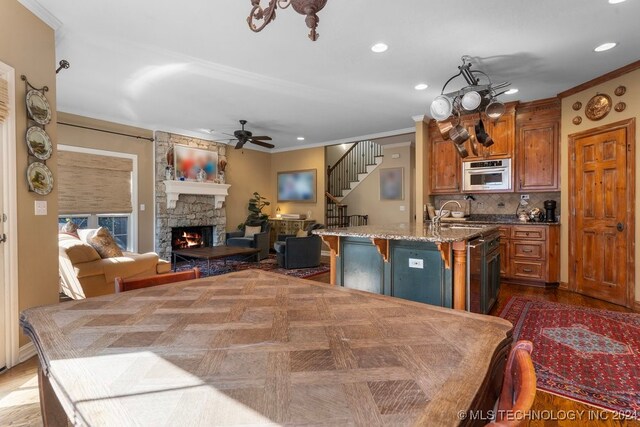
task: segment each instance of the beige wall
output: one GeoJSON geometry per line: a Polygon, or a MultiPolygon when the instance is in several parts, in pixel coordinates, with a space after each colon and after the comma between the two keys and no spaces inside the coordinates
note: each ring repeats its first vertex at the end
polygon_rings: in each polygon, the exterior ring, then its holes
{"type": "Polygon", "coordinates": [[[281,209],[281,213],[306,213],[311,210],[311,218],[319,222],[325,223],[325,197],[324,195],[326,186],[325,181],[325,147],[314,148],[276,153],[271,154],[271,183],[270,185],[272,193],[272,215],[275,215],[275,210],[278,205],[281,209]],[[317,180],[316,187],[316,203],[277,203],[277,173],[285,171],[303,170],[305,169],[316,169],[317,180]]]}
{"type": "MultiPolygon", "coordinates": [[[[562,99],[561,146],[561,202],[566,208],[561,211],[561,281],[567,283],[569,278],[569,230],[568,226],[569,218],[569,193],[568,189],[569,167],[568,137],[572,134],[634,117],[636,118],[636,139],[639,135],[640,117],[640,69],[617,78],[562,99]],[[624,101],[628,107],[623,112],[619,113],[613,110],[603,119],[596,122],[592,122],[584,116],[584,108],[590,98],[598,93],[604,93],[612,97],[614,105],[620,101],[624,101]],[[622,97],[615,96],[613,92],[620,85],[626,86],[627,90],[622,97]],[[572,105],[577,101],[582,102],[583,110],[577,112],[573,110],[572,105]],[[584,121],[579,125],[574,125],[571,120],[577,115],[581,115],[584,121]]],[[[639,210],[637,195],[636,198],[636,217],[635,238],[636,244],[635,261],[635,275],[636,279],[640,277],[640,262],[638,246],[640,239],[640,224],[637,219],[639,210]]],[[[640,151],[635,140],[636,146],[636,195],[640,189],[640,174],[637,170],[640,166],[640,151]]],[[[636,284],[635,289],[635,300],[640,302],[640,285],[636,284]]]]}
{"type": "MultiPolygon", "coordinates": [[[[153,180],[154,170],[153,142],[147,140],[139,139],[92,130],[67,126],[61,123],[66,123],[149,138],[153,137],[152,131],[60,112],[58,116],[58,143],[66,145],[137,155],[138,169],[138,206],[133,208],[138,210],[138,252],[149,252],[154,250],[154,184],[153,180]],[[140,204],[145,204],[145,210],[140,212],[140,204]]],[[[116,191],[118,190],[105,187],[105,191],[116,191]]]]}
{"type": "MultiPolygon", "coordinates": [[[[0,61],[15,68],[16,86],[17,186],[18,242],[18,297],[20,310],[39,305],[55,303],[58,299],[57,213],[57,190],[56,186],[49,195],[41,196],[29,192],[25,176],[28,161],[26,145],[24,139],[27,128],[27,119],[25,109],[25,86],[19,77],[24,73],[32,84],[39,87],[48,86],[50,90],[45,94],[53,111],[52,121],[46,128],[54,147],[54,153],[47,163],[55,179],[57,171],[55,149],[57,144],[56,107],[55,41],[53,30],[37,18],[15,0],[3,0],[0,9],[0,27],[4,36],[0,37],[0,61]],[[34,203],[37,199],[48,203],[48,216],[34,216],[34,203]]],[[[20,335],[20,346],[27,344],[29,340],[26,336],[20,335]]]]}
{"type": "Polygon", "coordinates": [[[226,183],[230,185],[229,194],[225,201],[227,222],[226,227],[229,232],[236,229],[238,225],[244,222],[248,214],[248,200],[253,196],[253,192],[257,192],[273,204],[263,210],[266,214],[272,215],[272,208],[275,204],[275,188],[271,182],[271,153],[247,149],[236,150],[230,145],[226,151],[228,164],[226,170],[226,183]]]}
{"type": "Polygon", "coordinates": [[[375,170],[340,202],[348,205],[348,214],[353,215],[357,214],[368,215],[368,224],[373,225],[407,222],[413,221],[413,203],[414,193],[411,173],[414,163],[414,147],[408,142],[400,146],[383,146],[384,153],[383,162],[375,170]],[[404,200],[380,200],[380,170],[386,168],[394,168],[399,167],[404,168],[404,200]],[[394,154],[398,154],[400,158],[392,159],[394,154]],[[404,211],[399,210],[404,206],[404,211]]]}

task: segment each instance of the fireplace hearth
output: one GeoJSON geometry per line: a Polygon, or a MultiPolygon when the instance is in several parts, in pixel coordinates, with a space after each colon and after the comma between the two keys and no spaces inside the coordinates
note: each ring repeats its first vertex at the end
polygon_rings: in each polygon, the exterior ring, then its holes
{"type": "Polygon", "coordinates": [[[213,246],[213,236],[214,226],[192,226],[188,227],[175,227],[171,229],[171,244],[172,250],[191,248],[208,247],[213,246]]]}

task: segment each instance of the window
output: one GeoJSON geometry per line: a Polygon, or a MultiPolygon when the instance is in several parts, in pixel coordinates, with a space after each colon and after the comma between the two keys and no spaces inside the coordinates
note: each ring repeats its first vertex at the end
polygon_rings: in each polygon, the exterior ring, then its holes
{"type": "Polygon", "coordinates": [[[137,252],[137,180],[137,155],[58,144],[57,149],[58,173],[56,177],[58,189],[58,215],[61,222],[66,222],[69,218],[81,228],[91,229],[103,227],[109,230],[117,244],[124,250],[137,252]]]}
{"type": "Polygon", "coordinates": [[[130,233],[131,227],[130,214],[115,214],[77,215],[60,215],[58,221],[59,225],[62,225],[69,221],[73,222],[77,225],[79,229],[91,229],[100,227],[104,227],[109,230],[115,241],[122,250],[132,250],[131,245],[130,233]]]}

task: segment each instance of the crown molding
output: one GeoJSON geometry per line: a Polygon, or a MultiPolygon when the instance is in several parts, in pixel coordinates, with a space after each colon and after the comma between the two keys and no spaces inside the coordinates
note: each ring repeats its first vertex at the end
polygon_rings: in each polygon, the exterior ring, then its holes
{"type": "Polygon", "coordinates": [[[381,145],[381,146],[383,149],[384,150],[391,148],[409,147],[414,145],[415,144],[411,141],[407,141],[409,142],[394,143],[394,144],[381,145]]]}
{"type": "Polygon", "coordinates": [[[18,0],[20,4],[26,8],[56,32],[62,27],[63,23],[36,0],[18,0]]]}

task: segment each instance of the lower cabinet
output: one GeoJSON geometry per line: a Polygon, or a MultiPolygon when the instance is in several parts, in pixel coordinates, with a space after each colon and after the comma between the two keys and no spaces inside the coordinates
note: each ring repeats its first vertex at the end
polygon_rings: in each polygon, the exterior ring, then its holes
{"type": "Polygon", "coordinates": [[[559,225],[515,225],[511,226],[503,225],[501,231],[501,259],[500,274],[503,279],[510,282],[535,285],[556,285],[559,281],[559,225]]]}
{"type": "Polygon", "coordinates": [[[390,241],[389,251],[391,262],[384,262],[371,240],[366,238],[342,237],[340,241],[340,253],[337,264],[337,284],[353,289],[361,290],[449,308],[452,308],[452,271],[445,268],[442,257],[435,244],[431,243],[419,243],[408,241],[390,241]]]}
{"type": "Polygon", "coordinates": [[[446,270],[440,253],[434,245],[430,248],[423,244],[408,242],[399,242],[392,245],[390,253],[393,260],[390,265],[391,284],[390,295],[396,297],[444,307],[452,307],[452,293],[451,270],[446,270]]]}

